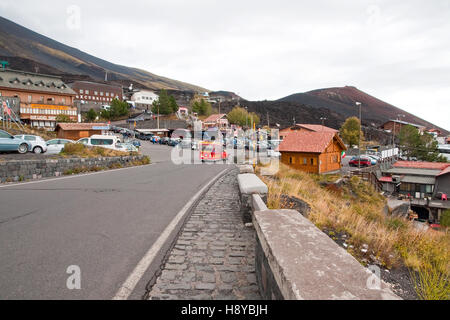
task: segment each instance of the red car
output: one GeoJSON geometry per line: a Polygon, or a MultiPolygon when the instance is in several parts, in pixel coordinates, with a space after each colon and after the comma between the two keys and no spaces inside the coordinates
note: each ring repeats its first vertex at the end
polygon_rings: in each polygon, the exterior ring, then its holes
{"type": "Polygon", "coordinates": [[[359,159],[358,157],[354,157],[350,160],[349,165],[352,167],[357,167],[359,166],[364,167],[368,167],[372,165],[372,162],[370,158],[366,157],[362,157],[359,159]]]}

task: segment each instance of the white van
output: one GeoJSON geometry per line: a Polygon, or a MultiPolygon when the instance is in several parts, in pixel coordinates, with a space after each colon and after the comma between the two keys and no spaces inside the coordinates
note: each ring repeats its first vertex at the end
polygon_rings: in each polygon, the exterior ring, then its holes
{"type": "Polygon", "coordinates": [[[77,143],[81,143],[85,145],[85,146],[96,147],[101,147],[114,150],[120,150],[122,149],[118,146],[121,142],[121,141],[117,136],[111,135],[94,135],[89,138],[83,138],[77,141],[77,143]]]}

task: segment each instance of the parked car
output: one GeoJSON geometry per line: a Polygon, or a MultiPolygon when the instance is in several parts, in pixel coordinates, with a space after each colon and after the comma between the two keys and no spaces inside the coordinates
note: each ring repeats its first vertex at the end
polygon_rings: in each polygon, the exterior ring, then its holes
{"type": "Polygon", "coordinates": [[[176,147],[181,141],[181,139],[177,138],[173,138],[169,139],[169,140],[167,144],[169,145],[167,146],[176,147]]]}
{"type": "Polygon", "coordinates": [[[371,161],[371,165],[377,165],[379,160],[379,158],[375,156],[369,155],[367,155],[367,159],[368,157],[371,161]]]}
{"type": "Polygon", "coordinates": [[[181,144],[179,144],[182,149],[191,149],[193,145],[193,144],[192,140],[188,139],[184,139],[179,143],[181,144]]]}
{"type": "Polygon", "coordinates": [[[267,153],[268,157],[280,158],[281,157],[281,153],[277,151],[270,149],[266,151],[268,152],[267,153]]]}
{"type": "Polygon", "coordinates": [[[137,148],[140,148],[142,146],[140,142],[141,141],[135,140],[131,141],[130,143],[137,148]]]}
{"type": "Polygon", "coordinates": [[[19,139],[22,139],[28,141],[31,145],[31,147],[30,151],[39,154],[47,152],[47,145],[45,140],[39,136],[29,135],[16,135],[15,137],[19,139]]]}
{"type": "Polygon", "coordinates": [[[357,166],[366,167],[370,167],[372,164],[371,158],[362,156],[360,157],[362,158],[354,157],[350,160],[349,165],[352,167],[359,167],[357,166]]]}
{"type": "Polygon", "coordinates": [[[142,133],[139,135],[139,139],[145,141],[151,141],[153,136],[155,135],[151,134],[146,134],[142,133]]]}
{"type": "Polygon", "coordinates": [[[117,145],[121,143],[120,139],[116,136],[108,135],[110,136],[104,135],[94,135],[89,138],[83,138],[77,141],[77,143],[81,143],[85,145],[85,146],[94,147],[100,147],[108,149],[117,150],[119,150],[118,149],[117,145]]]}
{"type": "Polygon", "coordinates": [[[71,143],[75,143],[74,141],[66,139],[54,139],[46,142],[47,149],[47,153],[50,154],[59,154],[64,148],[66,144],[71,143]]]}
{"type": "Polygon", "coordinates": [[[32,147],[30,143],[27,141],[23,139],[17,138],[13,136],[7,132],[2,130],[0,130],[0,152],[17,152],[21,154],[24,154],[30,151],[32,147]]]}
{"type": "Polygon", "coordinates": [[[163,145],[168,145],[168,144],[170,140],[171,139],[167,137],[163,137],[160,141],[159,143],[163,145]]]}
{"type": "Polygon", "coordinates": [[[120,143],[115,146],[117,151],[128,152],[139,152],[139,150],[131,143],[120,143]]]}

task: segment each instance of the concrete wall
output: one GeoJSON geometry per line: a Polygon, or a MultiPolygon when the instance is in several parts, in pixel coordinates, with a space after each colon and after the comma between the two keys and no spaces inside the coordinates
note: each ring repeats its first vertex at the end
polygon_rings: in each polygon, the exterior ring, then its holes
{"type": "Polygon", "coordinates": [[[57,159],[27,160],[0,162],[0,183],[41,179],[42,178],[60,176],[69,170],[83,167],[88,168],[102,167],[106,168],[115,165],[127,166],[132,162],[142,160],[145,156],[127,156],[123,157],[105,157],[85,159],[83,158],[57,159]]]}
{"type": "Polygon", "coordinates": [[[238,178],[241,195],[241,200],[251,198],[249,209],[247,200],[241,204],[243,216],[251,215],[257,235],[256,260],[256,272],[261,295],[264,299],[273,300],[396,300],[400,298],[393,293],[388,286],[370,271],[363,266],[345,250],[338,245],[334,241],[298,212],[293,210],[269,210],[264,201],[266,194],[261,197],[255,190],[255,178],[250,179],[246,173],[238,178]],[[251,195],[242,193],[246,190],[250,190],[251,195]],[[250,188],[246,188],[246,182],[250,182],[250,188]],[[373,282],[380,285],[373,286],[373,282]],[[249,214],[244,211],[250,210],[249,214]]]}

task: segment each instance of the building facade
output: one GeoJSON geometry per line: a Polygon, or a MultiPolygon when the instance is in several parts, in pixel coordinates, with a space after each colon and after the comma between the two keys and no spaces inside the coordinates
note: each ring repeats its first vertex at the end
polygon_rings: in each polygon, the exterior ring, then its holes
{"type": "Polygon", "coordinates": [[[214,114],[209,117],[203,121],[203,130],[207,130],[213,128],[217,128],[220,130],[224,130],[228,129],[229,125],[229,122],[226,114],[214,114]]]}
{"type": "Polygon", "coordinates": [[[86,112],[92,109],[99,111],[103,105],[110,105],[114,99],[123,100],[123,92],[122,87],[118,86],[92,82],[86,81],[76,81],[68,84],[76,93],[75,100],[76,105],[80,110],[80,112],[86,112]]]}
{"type": "Polygon", "coordinates": [[[279,150],[281,153],[281,159],[282,163],[299,170],[309,173],[319,174],[339,171],[342,166],[341,158],[342,153],[346,148],[343,142],[340,138],[337,133],[331,132],[309,132],[301,131],[294,131],[287,135],[280,145],[279,150]]]}
{"type": "Polygon", "coordinates": [[[76,141],[80,139],[90,137],[93,135],[101,135],[105,133],[109,128],[108,124],[96,123],[58,123],[57,128],[56,126],[57,137],[63,139],[67,139],[76,141]]]}
{"type": "Polygon", "coordinates": [[[386,131],[388,131],[397,135],[399,134],[403,127],[407,126],[405,125],[410,125],[418,129],[420,133],[424,133],[426,131],[426,127],[424,127],[424,126],[397,120],[391,120],[383,124],[381,128],[386,131]]]}
{"type": "Polygon", "coordinates": [[[152,110],[153,103],[159,99],[159,97],[155,92],[147,90],[141,90],[137,92],[136,92],[131,96],[131,100],[136,108],[139,109],[152,110]]]}
{"type": "Polygon", "coordinates": [[[3,98],[13,98],[19,102],[18,107],[14,112],[18,111],[20,119],[25,123],[34,127],[47,128],[51,129],[56,127],[57,117],[61,115],[67,116],[72,121],[78,121],[78,115],[77,109],[74,105],[75,92],[62,81],[60,77],[12,70],[0,70],[0,95],[3,98]]]}

